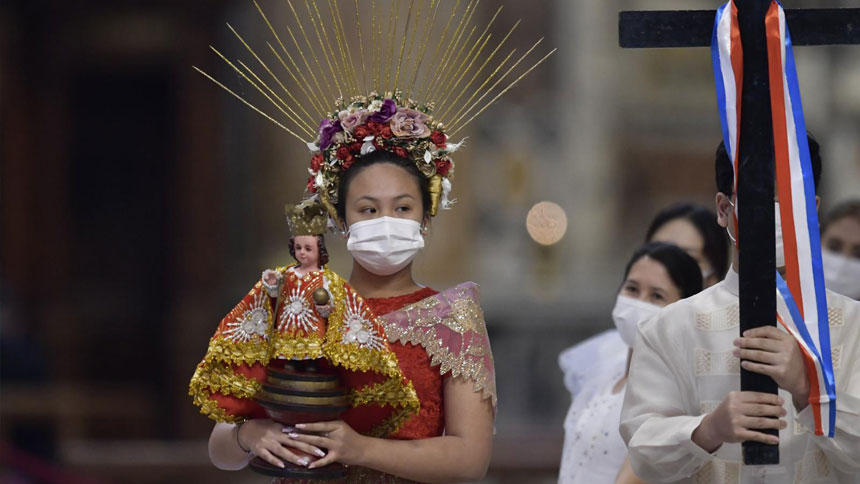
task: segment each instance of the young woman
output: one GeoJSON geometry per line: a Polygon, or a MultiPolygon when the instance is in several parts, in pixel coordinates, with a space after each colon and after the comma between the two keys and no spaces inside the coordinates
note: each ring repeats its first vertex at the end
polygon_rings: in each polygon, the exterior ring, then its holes
{"type": "Polygon", "coordinates": [[[700,266],[705,287],[709,287],[723,279],[729,268],[729,242],[724,229],[717,224],[715,213],[702,205],[682,202],[671,205],[661,210],[652,221],[646,234],[646,242],[654,241],[672,243],[687,251],[697,262],[700,266]]]}
{"type": "Polygon", "coordinates": [[[252,454],[278,468],[288,464],[317,470],[336,461],[349,466],[349,482],[457,482],[481,480],[489,464],[496,397],[492,355],[475,284],[466,283],[438,292],[414,281],[411,262],[424,243],[422,234],[439,208],[451,208],[452,155],[462,144],[447,141],[552,54],[523,53],[506,72],[495,78],[500,69],[481,69],[464,75],[470,68],[488,64],[496,50],[489,47],[472,53],[466,71],[447,70],[449,60],[463,51],[458,35],[448,37],[444,22],[457,21],[457,31],[469,30],[474,10],[472,2],[435,15],[439,2],[408,2],[373,9],[345,4],[323,6],[311,1],[289,11],[302,34],[313,29],[322,49],[287,41],[257,4],[267,45],[253,49],[236,30],[232,31],[248,52],[247,63],[224,59],[246,85],[242,95],[204,73],[207,77],[307,146],[311,152],[306,201],[323,206],[334,225],[348,235],[347,246],[355,261],[348,282],[323,268],[332,298],[325,335],[296,341],[294,332],[283,333],[273,320],[300,321],[296,326],[321,327],[304,282],[301,286],[279,268],[251,291],[220,325],[191,383],[191,392],[202,411],[217,421],[210,438],[210,457],[216,466],[226,469],[244,468],[252,454]],[[350,386],[350,407],[339,421],[286,428],[267,419],[252,399],[266,377],[265,366],[273,358],[300,359],[327,357],[337,368],[375,370],[375,384],[350,386]],[[345,40],[343,17],[359,26],[357,43],[345,40]],[[284,67],[291,78],[278,78],[268,65],[284,67]],[[283,304],[286,283],[294,284],[288,304],[283,304]],[[330,11],[332,20],[323,20],[318,10],[330,11]],[[383,62],[379,52],[390,52],[392,58],[383,62]],[[324,59],[312,66],[305,58],[324,59]],[[262,109],[259,94],[269,102],[262,109]]]}
{"type": "Polygon", "coordinates": [[[368,154],[345,170],[339,181],[336,214],[348,228],[347,246],[355,258],[348,285],[363,296],[368,307],[380,318],[400,370],[416,392],[421,408],[393,431],[380,438],[361,434],[354,429],[367,427],[366,419],[375,417],[373,412],[348,412],[342,421],[298,425],[300,433],[253,412],[239,424],[217,422],[210,438],[210,458],[221,469],[240,469],[247,465],[251,453],[280,468],[286,462],[315,469],[336,461],[349,466],[349,482],[459,482],[480,480],[486,473],[491,451],[495,398],[495,386],[491,353],[474,283],[462,284],[441,293],[418,284],[412,276],[412,260],[424,244],[422,234],[429,225],[433,200],[429,178],[417,169],[415,162],[381,149],[368,154]]]}
{"type": "Polygon", "coordinates": [[[699,266],[693,258],[677,246],[658,242],[652,242],[644,245],[634,253],[627,265],[612,317],[627,351],[620,352],[612,339],[616,333],[605,333],[566,350],[559,356],[560,365],[565,374],[565,382],[571,392],[573,400],[564,423],[565,439],[559,479],[559,483],[599,484],[621,482],[627,483],[638,482],[626,462],[626,448],[618,432],[621,408],[633,345],[637,332],[636,325],[653,315],[662,307],[702,291],[702,278],[699,266]]]}
{"type": "Polygon", "coordinates": [[[860,200],[849,200],[838,205],[829,212],[821,225],[821,240],[824,275],[827,287],[834,291],[855,299],[860,299],[860,200]]]}

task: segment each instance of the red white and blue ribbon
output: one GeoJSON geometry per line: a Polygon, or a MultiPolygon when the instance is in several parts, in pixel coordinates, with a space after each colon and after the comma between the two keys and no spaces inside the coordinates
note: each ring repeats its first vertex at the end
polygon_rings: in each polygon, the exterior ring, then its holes
{"type": "MultiPolygon", "coordinates": [[[[776,180],[782,230],[786,264],[784,278],[777,272],[777,296],[785,305],[784,315],[777,315],[780,324],[797,339],[803,355],[810,383],[809,401],[813,411],[816,435],[834,436],[836,403],[835,384],[832,365],[827,306],[823,274],[815,189],[801,100],[791,41],[782,6],[776,1],[772,1],[765,18],[769,72],[769,83],[772,115],[776,180]]],[[[733,165],[735,189],[737,194],[738,153],[743,56],[737,19],[737,9],[732,0],[717,10],[712,39],[712,57],[724,143],[733,165]]]]}

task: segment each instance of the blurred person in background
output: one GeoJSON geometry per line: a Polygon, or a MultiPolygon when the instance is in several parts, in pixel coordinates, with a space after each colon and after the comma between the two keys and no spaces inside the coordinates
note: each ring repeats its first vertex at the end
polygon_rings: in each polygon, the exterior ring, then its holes
{"type": "Polygon", "coordinates": [[[702,290],[701,270],[697,261],[684,250],[675,245],[659,242],[648,242],[635,252],[626,266],[623,280],[612,315],[617,331],[603,333],[564,351],[559,358],[560,365],[565,374],[565,383],[572,395],[573,400],[564,423],[565,435],[559,482],[566,484],[578,483],[597,484],[623,482],[628,483],[639,482],[626,463],[627,450],[618,431],[621,409],[633,345],[637,331],[637,324],[651,317],[661,308],[671,303],[690,296],[702,290]],[[623,343],[621,347],[614,341],[618,336],[623,343]]]}
{"type": "Polygon", "coordinates": [[[860,198],[840,203],[827,213],[821,225],[821,241],[824,275],[827,287],[835,292],[839,293],[854,299],[860,299],[860,198]]]}
{"type": "Polygon", "coordinates": [[[699,204],[686,202],[680,202],[662,209],[654,218],[646,233],[646,242],[655,241],[672,243],[682,248],[696,260],[702,271],[704,287],[709,287],[724,279],[729,267],[729,241],[724,229],[717,224],[716,215],[713,211],[699,204]]]}

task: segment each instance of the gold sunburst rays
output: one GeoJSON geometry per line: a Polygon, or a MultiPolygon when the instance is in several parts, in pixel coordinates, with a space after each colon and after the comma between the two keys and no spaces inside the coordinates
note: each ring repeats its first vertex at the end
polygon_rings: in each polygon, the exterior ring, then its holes
{"type": "Polygon", "coordinates": [[[238,77],[239,82],[251,87],[247,94],[243,89],[230,87],[195,66],[201,74],[291,135],[307,143],[316,139],[319,122],[350,103],[350,99],[377,92],[387,96],[396,91],[433,110],[434,119],[444,124],[450,136],[461,130],[554,53],[555,48],[542,56],[535,52],[543,39],[537,41],[521,55],[516,55],[517,49],[504,49],[521,22],[516,22],[501,35],[494,35],[502,7],[496,7],[486,24],[479,26],[481,0],[351,0],[271,0],[271,4],[282,9],[277,18],[267,14],[257,0],[252,1],[265,27],[248,36],[227,25],[241,46],[233,52],[211,48],[238,77]]]}

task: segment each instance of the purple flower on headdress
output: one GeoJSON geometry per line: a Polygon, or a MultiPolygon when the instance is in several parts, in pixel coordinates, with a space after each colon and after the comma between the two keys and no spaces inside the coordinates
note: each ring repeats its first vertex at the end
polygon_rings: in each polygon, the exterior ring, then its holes
{"type": "Polygon", "coordinates": [[[324,150],[330,146],[333,138],[336,133],[343,131],[340,121],[332,121],[329,119],[324,119],[321,123],[319,129],[319,144],[320,150],[324,150]]]}
{"type": "Polygon", "coordinates": [[[430,128],[425,124],[429,119],[428,115],[417,110],[406,108],[399,108],[392,118],[390,124],[393,134],[398,137],[411,138],[421,138],[429,136],[431,132],[430,128]]]}
{"type": "Polygon", "coordinates": [[[380,110],[373,114],[368,117],[368,121],[379,123],[387,123],[397,111],[397,107],[393,99],[385,99],[382,104],[380,110]]]}

